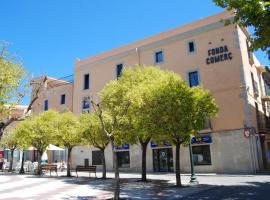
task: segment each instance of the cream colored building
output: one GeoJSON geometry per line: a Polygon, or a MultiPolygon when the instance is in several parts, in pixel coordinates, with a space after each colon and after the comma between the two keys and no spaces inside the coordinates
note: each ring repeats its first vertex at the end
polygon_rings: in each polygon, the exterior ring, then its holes
{"type": "MultiPolygon", "coordinates": [[[[270,140],[269,134],[270,128],[269,118],[270,72],[267,67],[261,65],[254,55],[249,52],[247,39],[248,33],[245,29],[233,24],[225,26],[224,19],[232,19],[232,15],[226,11],[221,13],[199,20],[153,36],[88,58],[76,61],[74,69],[74,82],[60,87],[52,87],[48,89],[37,105],[33,112],[39,112],[45,108],[46,100],[49,108],[62,111],[64,107],[68,108],[78,115],[91,109],[89,102],[90,97],[96,98],[98,93],[108,81],[116,79],[123,68],[136,65],[152,65],[171,70],[181,75],[190,86],[201,85],[212,92],[220,109],[217,117],[211,119],[208,127],[199,134],[192,144],[196,171],[201,172],[236,173],[254,173],[264,169],[269,168],[270,140]],[[66,106],[60,103],[62,94],[66,95],[66,106]]],[[[148,145],[147,155],[147,171],[173,171],[175,158],[174,148],[166,143],[162,146],[157,146],[153,143],[148,145]]],[[[122,170],[141,171],[141,150],[139,145],[126,145],[118,149],[122,170]]],[[[76,147],[72,153],[73,166],[87,163],[100,166],[99,153],[96,148],[82,147],[76,147]]],[[[181,168],[183,172],[189,172],[190,166],[188,147],[181,147],[181,168]]],[[[113,169],[112,154],[112,148],[110,145],[106,150],[106,162],[108,171],[113,169]]]]}

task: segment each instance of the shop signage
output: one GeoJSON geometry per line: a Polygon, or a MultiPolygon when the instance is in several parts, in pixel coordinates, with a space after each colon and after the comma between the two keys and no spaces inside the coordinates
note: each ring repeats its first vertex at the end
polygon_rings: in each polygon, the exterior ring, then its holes
{"type": "Polygon", "coordinates": [[[172,145],[167,141],[163,141],[163,142],[159,144],[155,143],[152,141],[151,142],[151,148],[160,147],[171,147],[172,145]]]}
{"type": "Polygon", "coordinates": [[[113,149],[116,150],[128,150],[129,148],[129,144],[124,144],[120,146],[114,146],[113,144],[113,149]]]}
{"type": "Polygon", "coordinates": [[[232,60],[233,56],[232,58],[232,52],[230,52],[226,44],[225,46],[221,46],[216,48],[210,49],[208,51],[208,58],[206,58],[206,62],[208,65],[229,60],[232,60]]]}
{"type": "Polygon", "coordinates": [[[212,137],[210,136],[201,136],[199,137],[193,137],[191,140],[191,144],[201,144],[208,143],[212,143],[212,137]]]}

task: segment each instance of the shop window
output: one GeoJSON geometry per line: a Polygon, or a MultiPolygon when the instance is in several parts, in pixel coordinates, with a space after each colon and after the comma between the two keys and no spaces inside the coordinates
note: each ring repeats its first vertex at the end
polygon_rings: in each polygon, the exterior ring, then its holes
{"type": "Polygon", "coordinates": [[[44,103],[44,111],[47,111],[48,109],[48,100],[45,100],[44,103]]]}
{"type": "Polygon", "coordinates": [[[159,51],[155,53],[155,63],[160,63],[164,61],[163,52],[161,51],[159,51]]]}
{"type": "Polygon", "coordinates": [[[67,95],[63,94],[61,96],[61,105],[65,104],[66,96],[67,95]]]}
{"type": "Polygon", "coordinates": [[[194,161],[194,165],[211,165],[211,160],[210,145],[201,145],[197,146],[192,146],[193,157],[194,161]]]}
{"type": "Polygon", "coordinates": [[[118,164],[119,168],[129,168],[130,166],[130,158],[129,151],[119,151],[121,152],[117,152],[118,160],[118,164]]]}
{"type": "Polygon", "coordinates": [[[188,79],[189,77],[189,86],[191,87],[200,85],[199,84],[199,82],[198,71],[192,71],[194,72],[189,72],[188,77],[189,75],[188,79]]]}
{"type": "Polygon", "coordinates": [[[102,154],[101,156],[101,151],[92,151],[92,165],[102,165],[102,160],[101,158],[102,154]]]}
{"type": "Polygon", "coordinates": [[[88,90],[89,88],[89,84],[90,78],[89,74],[85,74],[84,77],[84,90],[88,90]]]}
{"type": "Polygon", "coordinates": [[[116,67],[116,72],[117,80],[121,75],[123,67],[123,64],[117,64],[116,67]]]}

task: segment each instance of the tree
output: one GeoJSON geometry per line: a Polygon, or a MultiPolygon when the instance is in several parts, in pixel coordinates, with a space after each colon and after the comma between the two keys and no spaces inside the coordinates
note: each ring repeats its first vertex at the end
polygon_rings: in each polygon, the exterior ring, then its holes
{"type": "Polygon", "coordinates": [[[160,132],[167,136],[167,138],[170,142],[176,146],[176,161],[175,166],[176,182],[177,186],[181,186],[180,169],[180,148],[181,144],[189,143],[191,136],[196,134],[199,131],[203,129],[207,119],[216,115],[218,108],[210,92],[206,91],[199,87],[195,87],[191,88],[180,78],[180,76],[172,72],[171,72],[167,78],[167,81],[160,87],[156,97],[159,103],[158,110],[159,115],[161,116],[158,124],[160,132]]]}
{"type": "Polygon", "coordinates": [[[254,50],[262,49],[262,50],[267,52],[269,60],[270,58],[270,36],[269,38],[270,32],[270,0],[213,0],[215,4],[221,7],[231,11],[232,9],[235,14],[234,22],[236,22],[245,27],[250,27],[250,26],[254,27],[254,33],[250,39],[252,46],[250,47],[254,50]]]}
{"type": "Polygon", "coordinates": [[[56,133],[56,128],[54,128],[58,125],[56,123],[58,119],[58,113],[55,111],[49,111],[38,114],[40,115],[30,117],[20,123],[15,129],[15,134],[19,144],[21,146],[24,148],[29,147],[33,147],[37,150],[38,154],[38,173],[40,176],[41,172],[41,158],[42,154],[46,151],[46,149],[49,145],[50,144],[54,142],[54,136],[56,133]]]}
{"type": "MultiPolygon", "coordinates": [[[[87,114],[82,114],[80,117],[80,124],[81,128],[80,129],[82,132],[82,137],[86,144],[91,145],[97,148],[101,151],[101,157],[103,169],[102,171],[103,173],[102,178],[106,180],[106,170],[105,149],[108,145],[110,142],[110,137],[106,134],[104,132],[102,128],[101,122],[96,113],[85,113],[87,114]]],[[[111,131],[111,121],[108,115],[103,115],[103,117],[105,125],[109,131],[110,133],[111,131]]]]}
{"type": "Polygon", "coordinates": [[[4,43],[0,43],[0,103],[0,140],[6,128],[11,124],[16,121],[20,121],[24,119],[32,108],[32,106],[38,98],[41,89],[44,85],[47,80],[47,77],[43,77],[38,81],[30,81],[29,76],[25,70],[22,64],[16,60],[14,56],[9,53],[7,49],[9,44],[4,43]],[[26,111],[25,116],[13,116],[11,112],[16,106],[21,103],[23,98],[28,92],[30,84],[35,85],[36,89],[26,111]]]}
{"type": "Polygon", "coordinates": [[[158,104],[155,98],[155,93],[158,92],[160,86],[166,78],[167,72],[156,67],[144,66],[137,66],[123,70],[121,77],[117,80],[111,81],[103,90],[101,94],[101,98],[104,99],[103,104],[105,104],[105,108],[109,110],[109,112],[114,113],[122,124],[121,126],[125,133],[124,137],[133,143],[138,142],[140,143],[142,151],[142,174],[141,172],[142,181],[146,181],[146,154],[148,145],[153,136],[157,137],[158,130],[156,125],[159,121],[159,115],[156,111],[158,104]]]}
{"type": "Polygon", "coordinates": [[[13,166],[14,152],[15,150],[18,146],[17,139],[16,141],[15,134],[11,131],[6,131],[4,134],[0,143],[0,147],[1,146],[4,148],[8,148],[10,150],[11,154],[9,169],[10,170],[7,170],[11,172],[13,170],[13,166]]]}
{"type": "Polygon", "coordinates": [[[82,139],[81,135],[80,126],[78,119],[72,112],[66,112],[59,114],[57,118],[57,124],[56,122],[57,131],[55,135],[56,141],[57,144],[62,145],[66,147],[68,151],[67,170],[67,176],[70,177],[71,175],[71,157],[72,149],[76,146],[81,144],[82,143],[82,139]]]}

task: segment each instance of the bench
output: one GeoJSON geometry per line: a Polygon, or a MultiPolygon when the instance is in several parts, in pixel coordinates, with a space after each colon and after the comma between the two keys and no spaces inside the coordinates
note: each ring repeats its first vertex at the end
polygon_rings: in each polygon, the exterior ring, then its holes
{"type": "Polygon", "coordinates": [[[76,166],[76,171],[77,177],[78,179],[78,172],[81,171],[88,171],[89,173],[89,179],[90,177],[90,173],[92,173],[90,172],[95,173],[95,177],[97,177],[96,174],[96,166],[76,166]]]}
{"type": "Polygon", "coordinates": [[[52,170],[53,171],[57,172],[56,173],[58,177],[57,169],[57,165],[51,164],[42,164],[41,166],[41,170],[43,170],[50,171],[50,177],[51,175],[52,170]]]}

